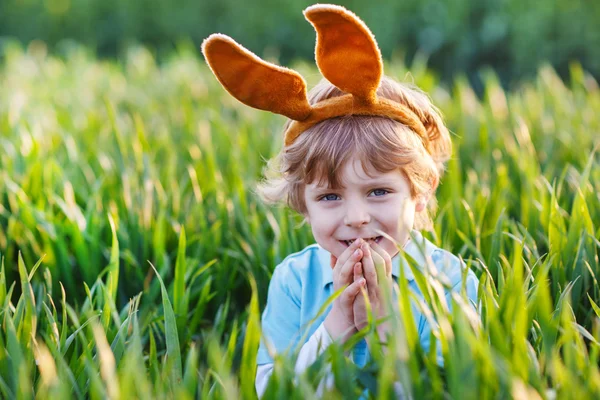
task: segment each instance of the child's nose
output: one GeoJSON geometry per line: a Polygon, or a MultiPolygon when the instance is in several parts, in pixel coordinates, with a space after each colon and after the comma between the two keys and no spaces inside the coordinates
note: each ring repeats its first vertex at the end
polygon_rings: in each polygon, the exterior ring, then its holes
{"type": "Polygon", "coordinates": [[[357,206],[358,205],[348,206],[344,219],[344,224],[348,226],[357,227],[370,223],[370,215],[365,207],[357,206]]]}

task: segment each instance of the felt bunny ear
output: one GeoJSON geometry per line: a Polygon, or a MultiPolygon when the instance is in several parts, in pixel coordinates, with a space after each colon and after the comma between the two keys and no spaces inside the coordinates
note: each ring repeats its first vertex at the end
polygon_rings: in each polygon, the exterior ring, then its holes
{"type": "Polygon", "coordinates": [[[357,100],[372,104],[377,101],[376,91],[379,86],[383,71],[383,65],[380,51],[373,35],[363,21],[350,11],[340,6],[316,4],[304,10],[305,17],[314,27],[317,33],[317,41],[315,53],[316,62],[321,72],[326,79],[343,91],[353,94],[357,100]]]}
{"type": "Polygon", "coordinates": [[[311,106],[307,100],[306,82],[298,72],[266,62],[237,43],[227,35],[213,34],[202,43],[202,52],[214,74],[227,91],[243,103],[252,107],[281,114],[293,120],[285,131],[284,146],[290,146],[300,134],[321,121],[347,115],[373,115],[391,118],[407,126],[422,138],[426,150],[430,148],[428,133],[420,117],[404,104],[384,98],[378,98],[376,93],[383,74],[383,65],[380,51],[370,30],[356,15],[340,6],[318,4],[307,8],[304,12],[306,18],[314,27],[317,33],[315,56],[318,66],[324,77],[347,94],[318,102],[311,106]]]}
{"type": "Polygon", "coordinates": [[[280,114],[294,120],[305,120],[311,112],[311,107],[307,99],[306,82],[298,72],[266,62],[240,45],[228,36],[220,34],[212,34],[202,43],[202,52],[215,76],[228,92],[244,104],[258,109],[265,110],[280,114]]]}

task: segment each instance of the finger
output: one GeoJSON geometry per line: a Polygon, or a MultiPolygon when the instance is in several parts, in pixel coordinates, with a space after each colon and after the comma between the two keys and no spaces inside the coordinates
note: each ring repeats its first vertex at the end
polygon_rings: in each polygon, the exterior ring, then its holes
{"type": "Polygon", "coordinates": [[[336,264],[338,259],[332,254],[330,256],[330,266],[332,269],[334,268],[336,264]]]}
{"type": "Polygon", "coordinates": [[[354,271],[354,265],[363,258],[363,253],[361,249],[356,249],[352,256],[347,260],[345,264],[340,267],[338,274],[339,280],[342,282],[349,282],[352,275],[354,271]]]}
{"type": "Polygon", "coordinates": [[[354,277],[353,281],[357,281],[358,279],[362,278],[362,264],[359,262],[354,265],[354,277]]]}
{"type": "Polygon", "coordinates": [[[368,322],[368,317],[367,304],[369,303],[369,299],[367,291],[367,288],[364,286],[360,288],[359,292],[355,298],[353,305],[353,309],[355,324],[356,327],[360,329],[368,322]]]}
{"type": "Polygon", "coordinates": [[[372,255],[378,277],[378,282],[385,282],[388,284],[379,284],[377,296],[378,295],[380,299],[384,298],[388,298],[392,300],[392,307],[396,303],[393,301],[395,298],[393,285],[394,281],[392,278],[392,262],[388,252],[386,251],[380,246],[376,244],[371,244],[372,255]]]}
{"type": "Polygon", "coordinates": [[[387,271],[387,267],[384,260],[382,256],[371,248],[371,253],[373,261],[375,266],[375,270],[378,278],[378,282],[382,282],[388,279],[387,271]]]}
{"type": "Polygon", "coordinates": [[[375,252],[380,256],[381,256],[384,262],[385,266],[385,272],[387,277],[390,277],[392,273],[392,261],[390,256],[388,252],[384,250],[381,246],[376,243],[371,244],[371,249],[375,252]]]}
{"type": "MultiPolygon", "coordinates": [[[[353,270],[355,263],[361,260],[365,253],[360,248],[356,248],[348,260],[340,267],[335,268],[339,268],[338,273],[339,281],[344,282],[350,282],[353,276],[353,270]]],[[[338,267],[340,263],[338,260],[338,267]]]]}
{"type": "Polygon", "coordinates": [[[385,262],[381,255],[373,250],[373,248],[370,248],[371,252],[371,257],[373,260],[374,265],[378,283],[377,287],[372,290],[369,290],[370,298],[373,299],[382,299],[382,296],[386,297],[387,288],[389,287],[388,284],[392,282],[391,276],[390,274],[389,278],[386,272],[385,262]]]}
{"type": "Polygon", "coordinates": [[[372,291],[376,288],[378,284],[377,275],[370,248],[368,243],[364,243],[361,249],[364,254],[362,259],[363,273],[366,280],[367,286],[369,290],[370,296],[372,291]]]}
{"type": "Polygon", "coordinates": [[[341,302],[343,307],[351,308],[356,297],[360,292],[361,288],[363,288],[366,282],[364,278],[361,278],[351,284],[344,290],[340,296],[341,298],[341,302]]]}
{"type": "Polygon", "coordinates": [[[360,248],[360,245],[362,241],[362,239],[356,239],[350,246],[344,250],[340,256],[337,260],[335,266],[338,267],[343,266],[352,256],[355,251],[360,248]]]}
{"type": "Polygon", "coordinates": [[[391,282],[391,272],[388,276],[387,267],[384,260],[379,254],[372,250],[373,263],[375,264],[375,271],[377,274],[377,283],[384,284],[381,282],[391,282]]]}

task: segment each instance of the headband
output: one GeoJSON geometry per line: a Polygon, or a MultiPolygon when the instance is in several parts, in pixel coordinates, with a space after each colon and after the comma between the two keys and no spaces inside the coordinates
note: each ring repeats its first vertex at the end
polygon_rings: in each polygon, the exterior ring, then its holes
{"type": "Polygon", "coordinates": [[[317,35],[315,57],[318,68],[326,79],[346,94],[318,102],[311,106],[308,101],[305,80],[297,71],[266,62],[224,34],[211,34],[202,44],[202,52],[213,73],[225,89],[238,100],[251,107],[283,115],[293,120],[285,132],[284,145],[290,146],[302,132],[324,120],[346,115],[367,115],[388,117],[405,125],[420,136],[426,148],[429,152],[429,139],[427,129],[417,114],[404,104],[376,96],[383,73],[383,64],[380,51],[373,35],[364,22],[353,13],[340,6],[316,4],[305,9],[304,16],[315,28],[317,35]]]}

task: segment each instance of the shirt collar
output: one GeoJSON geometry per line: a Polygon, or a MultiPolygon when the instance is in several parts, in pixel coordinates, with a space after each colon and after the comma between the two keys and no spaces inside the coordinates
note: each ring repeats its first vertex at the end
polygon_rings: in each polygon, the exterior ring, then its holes
{"type": "MultiPolygon", "coordinates": [[[[425,265],[425,258],[424,254],[430,256],[432,251],[433,244],[421,235],[420,231],[413,230],[408,241],[403,248],[404,252],[414,259],[418,267],[421,268],[425,265]]],[[[324,286],[333,282],[333,278],[332,269],[330,265],[330,253],[318,245],[319,249],[319,261],[322,273],[322,281],[324,286]]],[[[409,281],[414,280],[414,275],[405,257],[400,252],[392,258],[392,274],[395,278],[399,278],[400,267],[402,263],[405,278],[409,281]]]]}

